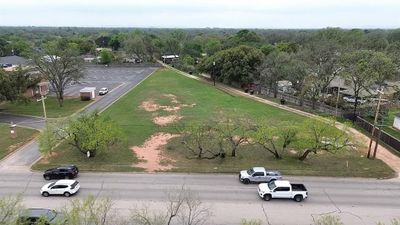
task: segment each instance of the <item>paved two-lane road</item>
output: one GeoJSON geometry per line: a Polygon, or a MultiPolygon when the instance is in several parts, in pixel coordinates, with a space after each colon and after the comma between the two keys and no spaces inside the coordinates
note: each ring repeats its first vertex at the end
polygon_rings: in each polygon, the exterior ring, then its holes
{"type": "MultiPolygon", "coordinates": [[[[238,182],[236,175],[229,175],[171,174],[118,173],[81,173],[78,179],[82,187],[79,193],[71,198],[84,198],[90,195],[102,197],[111,197],[115,206],[122,214],[127,215],[131,207],[145,204],[154,209],[164,209],[166,199],[166,191],[179,189],[183,184],[199,195],[203,203],[212,209],[213,215],[212,220],[213,224],[240,224],[240,219],[260,219],[265,224],[305,225],[312,224],[314,218],[321,214],[331,213],[340,215],[346,224],[355,225],[361,224],[374,225],[379,221],[388,222],[391,218],[400,218],[400,183],[395,180],[384,180],[347,178],[289,177],[294,182],[301,182],[307,186],[309,193],[309,198],[300,204],[290,200],[278,200],[274,199],[269,202],[264,201],[257,196],[256,185],[245,185],[238,182]]],[[[69,200],[64,197],[42,197],[39,193],[40,187],[46,183],[41,173],[0,173],[0,197],[22,193],[27,207],[37,207],[60,208],[69,200]]]]}

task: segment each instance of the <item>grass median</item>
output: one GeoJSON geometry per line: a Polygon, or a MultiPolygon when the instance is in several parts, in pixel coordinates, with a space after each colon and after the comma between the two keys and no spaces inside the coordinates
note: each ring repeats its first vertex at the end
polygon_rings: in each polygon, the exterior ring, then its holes
{"type": "MultiPolygon", "coordinates": [[[[45,102],[47,117],[50,118],[57,118],[64,117],[68,116],[81,109],[92,101],[81,101],[80,98],[68,98],[64,99],[63,107],[60,107],[56,98],[57,97],[48,96],[45,102]]],[[[41,101],[36,101],[36,99],[31,99],[27,102],[9,102],[0,104],[0,111],[12,114],[28,115],[32,116],[36,116],[43,117],[43,107],[41,101]]]]}
{"type": "Polygon", "coordinates": [[[9,124],[4,124],[0,123],[0,159],[4,158],[6,156],[36,137],[39,133],[38,131],[32,129],[17,127],[15,129],[16,135],[15,139],[11,137],[9,124]]]}

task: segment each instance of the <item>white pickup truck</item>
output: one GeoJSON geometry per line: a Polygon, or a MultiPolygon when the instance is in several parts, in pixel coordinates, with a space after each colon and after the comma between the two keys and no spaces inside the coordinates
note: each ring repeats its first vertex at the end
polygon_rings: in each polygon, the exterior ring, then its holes
{"type": "Polygon", "coordinates": [[[304,199],[308,197],[308,192],[306,188],[303,184],[292,184],[288,181],[284,180],[275,180],[277,181],[272,181],[268,183],[265,183],[259,184],[258,189],[259,196],[265,200],[265,201],[269,201],[273,198],[278,198],[293,199],[297,202],[301,202],[304,199]]]}
{"type": "Polygon", "coordinates": [[[254,167],[247,170],[244,170],[240,171],[239,175],[239,179],[242,183],[246,184],[253,183],[257,183],[268,182],[282,179],[282,177],[279,171],[269,170],[267,170],[263,167],[254,167]]]}

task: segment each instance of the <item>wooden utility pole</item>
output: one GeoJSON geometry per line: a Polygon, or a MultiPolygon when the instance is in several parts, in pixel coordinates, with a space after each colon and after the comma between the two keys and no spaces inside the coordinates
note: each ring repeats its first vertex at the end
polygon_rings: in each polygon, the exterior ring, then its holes
{"type": "Polygon", "coordinates": [[[45,102],[44,100],[48,98],[43,95],[41,95],[41,99],[36,100],[39,101],[37,102],[42,101],[43,110],[44,114],[45,121],[47,121],[47,115],[46,111],[45,102]]]}
{"type": "MultiPolygon", "coordinates": [[[[371,151],[373,139],[375,136],[375,132],[378,118],[379,114],[381,99],[383,92],[384,91],[378,90],[379,96],[378,102],[375,114],[374,122],[371,134],[370,142],[368,151],[367,158],[370,158],[371,154],[371,151]]],[[[378,139],[376,139],[376,142],[378,142],[378,139]]],[[[374,153],[376,154],[376,150],[374,153]]],[[[356,100],[357,102],[357,99],[356,100]]]]}

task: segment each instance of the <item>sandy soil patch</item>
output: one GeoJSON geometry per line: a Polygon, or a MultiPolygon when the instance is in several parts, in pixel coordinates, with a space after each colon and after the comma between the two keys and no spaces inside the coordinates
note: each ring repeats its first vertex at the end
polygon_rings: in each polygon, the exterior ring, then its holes
{"type": "Polygon", "coordinates": [[[148,112],[155,112],[159,110],[161,110],[172,113],[172,115],[164,116],[154,116],[153,114],[153,122],[158,125],[163,126],[176,122],[183,118],[182,116],[177,115],[177,112],[183,107],[193,107],[197,105],[195,103],[191,104],[182,104],[177,100],[177,96],[176,96],[172,94],[164,94],[163,96],[168,98],[172,101],[170,102],[174,105],[168,106],[166,106],[160,105],[154,102],[154,100],[143,101],[140,106],[140,108],[148,112]]]}
{"type": "Polygon", "coordinates": [[[180,102],[177,100],[177,96],[176,96],[172,94],[164,94],[164,96],[170,98],[172,103],[177,104],[180,102]]]}
{"type": "Polygon", "coordinates": [[[168,116],[162,116],[154,117],[153,120],[154,123],[161,126],[165,126],[169,124],[174,123],[178,121],[183,118],[182,116],[174,115],[170,115],[168,116]]]}
{"type": "Polygon", "coordinates": [[[140,109],[141,108],[148,112],[153,112],[159,110],[160,106],[153,101],[154,100],[148,100],[150,101],[145,101],[140,105],[140,109]]]}
{"type": "Polygon", "coordinates": [[[173,166],[169,164],[167,166],[166,162],[173,162],[173,160],[167,158],[162,155],[162,147],[166,145],[170,139],[174,138],[180,135],[165,133],[157,133],[148,138],[142,146],[135,146],[131,148],[137,155],[137,157],[142,161],[137,164],[132,166],[144,168],[146,171],[150,172],[166,170],[173,168],[173,166]]]}

